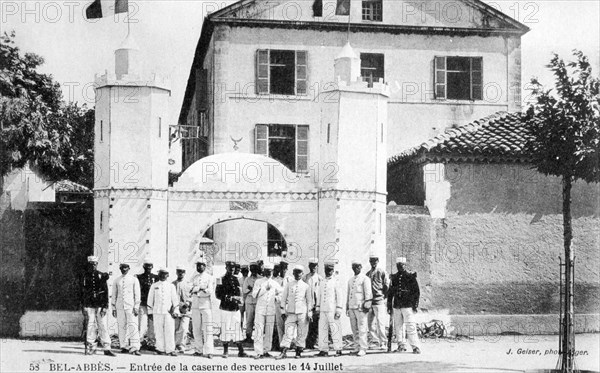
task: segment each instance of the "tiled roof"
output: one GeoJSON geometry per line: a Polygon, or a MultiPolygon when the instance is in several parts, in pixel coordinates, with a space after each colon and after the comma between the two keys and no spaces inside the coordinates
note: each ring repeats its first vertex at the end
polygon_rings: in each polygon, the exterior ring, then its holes
{"type": "Polygon", "coordinates": [[[417,146],[392,157],[388,161],[388,166],[409,161],[474,160],[517,161],[528,159],[528,155],[525,149],[527,143],[531,137],[527,128],[524,113],[516,113],[499,112],[462,126],[448,129],[443,133],[417,146]]]}
{"type": "Polygon", "coordinates": [[[67,180],[60,180],[55,183],[55,192],[78,193],[92,193],[90,189],[84,186],[74,182],[67,180]]]}

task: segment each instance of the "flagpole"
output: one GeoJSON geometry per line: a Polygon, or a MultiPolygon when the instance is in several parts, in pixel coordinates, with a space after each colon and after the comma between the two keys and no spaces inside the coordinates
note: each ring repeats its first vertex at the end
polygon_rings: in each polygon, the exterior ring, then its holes
{"type": "Polygon", "coordinates": [[[131,35],[130,34],[130,19],[129,4],[127,7],[127,14],[126,18],[127,28],[127,36],[131,35]]]}

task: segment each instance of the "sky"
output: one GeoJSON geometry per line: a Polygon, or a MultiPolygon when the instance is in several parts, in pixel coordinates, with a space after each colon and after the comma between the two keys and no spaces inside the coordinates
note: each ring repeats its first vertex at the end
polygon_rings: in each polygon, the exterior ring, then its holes
{"type": "MultiPolygon", "coordinates": [[[[17,44],[23,52],[34,52],[44,57],[45,63],[39,71],[53,75],[54,79],[61,84],[65,99],[93,106],[94,97],[93,88],[94,76],[114,69],[114,52],[125,38],[128,30],[124,14],[97,20],[85,20],[85,9],[91,1],[66,0],[62,1],[0,0],[1,32],[15,30],[17,44]]],[[[525,84],[533,76],[539,77],[543,83],[552,83],[552,77],[545,67],[554,52],[569,60],[572,49],[580,49],[591,59],[597,77],[600,69],[600,0],[561,0],[539,1],[509,0],[484,1],[530,27],[531,31],[522,37],[522,79],[525,84]]],[[[232,1],[174,0],[129,0],[134,7],[130,15],[132,34],[140,47],[146,70],[170,77],[172,90],[171,124],[176,124],[184,94],[189,72],[205,15],[232,3],[232,1]]]]}

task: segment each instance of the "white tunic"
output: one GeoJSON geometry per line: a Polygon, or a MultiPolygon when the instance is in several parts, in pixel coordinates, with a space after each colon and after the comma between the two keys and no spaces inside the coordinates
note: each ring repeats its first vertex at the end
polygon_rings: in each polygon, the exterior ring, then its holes
{"type": "Polygon", "coordinates": [[[171,310],[179,304],[179,300],[175,286],[170,282],[164,281],[160,281],[153,284],[149,291],[148,300],[149,313],[152,314],[162,315],[170,313],[171,310]]]}
{"type": "Polygon", "coordinates": [[[137,278],[131,274],[123,275],[116,278],[113,283],[113,288],[112,301],[113,309],[123,309],[128,310],[139,309],[141,300],[140,284],[137,278]]]}

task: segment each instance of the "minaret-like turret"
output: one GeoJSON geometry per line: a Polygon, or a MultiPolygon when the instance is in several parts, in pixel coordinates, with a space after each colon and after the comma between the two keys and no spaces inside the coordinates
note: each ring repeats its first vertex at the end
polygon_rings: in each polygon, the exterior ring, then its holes
{"type": "Polygon", "coordinates": [[[166,218],[167,214],[166,191],[168,184],[169,105],[171,95],[168,81],[155,75],[143,76],[140,64],[140,50],[130,34],[115,52],[115,72],[96,77],[95,134],[94,146],[96,171],[94,189],[95,231],[95,253],[100,256],[99,269],[118,274],[118,263],[129,262],[133,272],[147,255],[153,258],[157,266],[166,264],[166,218]]]}
{"type": "Polygon", "coordinates": [[[334,78],[337,84],[336,89],[324,93],[328,99],[323,101],[322,132],[328,135],[321,137],[321,160],[324,165],[335,165],[335,174],[325,173],[321,175],[320,186],[319,229],[320,257],[332,257],[334,248],[339,250],[334,256],[340,260],[339,269],[347,277],[351,276],[351,262],[356,259],[363,263],[368,263],[369,254],[379,254],[380,267],[385,268],[386,264],[386,161],[386,132],[389,89],[383,82],[374,82],[372,89],[360,77],[360,60],[348,42],[336,58],[334,65],[334,78]]]}

